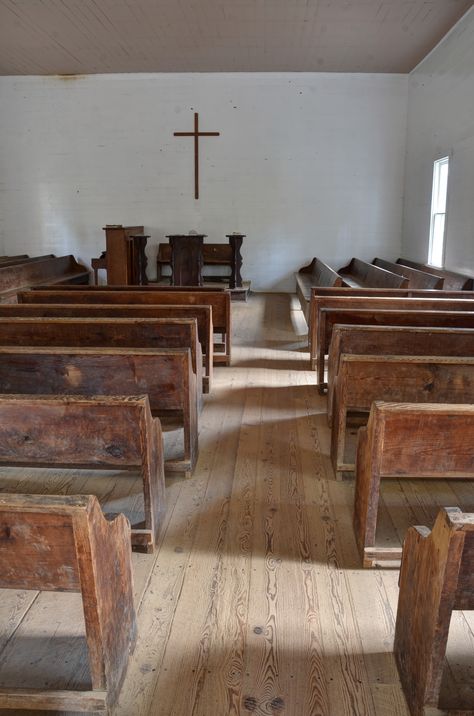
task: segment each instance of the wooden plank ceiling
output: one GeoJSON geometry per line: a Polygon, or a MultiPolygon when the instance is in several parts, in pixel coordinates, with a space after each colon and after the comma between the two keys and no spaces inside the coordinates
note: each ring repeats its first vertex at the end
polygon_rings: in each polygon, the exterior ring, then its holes
{"type": "Polygon", "coordinates": [[[408,72],[424,57],[473,4],[473,0],[0,0],[0,75],[32,75],[140,72],[241,72],[296,71],[357,72],[408,72]]]}

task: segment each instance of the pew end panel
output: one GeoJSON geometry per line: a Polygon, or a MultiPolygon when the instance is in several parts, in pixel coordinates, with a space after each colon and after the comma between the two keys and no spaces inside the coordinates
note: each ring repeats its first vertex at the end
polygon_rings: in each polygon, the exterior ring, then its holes
{"type": "Polygon", "coordinates": [[[133,601],[133,584],[130,547],[130,526],[125,517],[120,515],[110,522],[105,519],[96,498],[92,496],[46,496],[1,494],[0,499],[0,520],[4,537],[0,542],[0,587],[8,589],[25,589],[80,592],[82,596],[89,660],[91,687],[89,691],[0,688],[0,708],[44,709],[49,710],[68,709],[89,711],[93,708],[104,711],[115,703],[125,674],[129,656],[136,642],[136,616],[133,601]],[[45,548],[39,553],[37,544],[42,544],[45,548]]]}
{"type": "MultiPolygon", "coordinates": [[[[426,708],[444,708],[439,699],[447,641],[452,611],[457,609],[470,610],[474,609],[474,580],[473,575],[474,553],[474,514],[463,513],[458,508],[442,508],[431,531],[425,527],[410,527],[405,539],[399,583],[400,587],[395,631],[394,652],[403,689],[412,716],[424,716],[426,708]]],[[[465,712],[466,704],[459,704],[461,713],[472,713],[474,702],[470,701],[469,710],[465,712]]]]}

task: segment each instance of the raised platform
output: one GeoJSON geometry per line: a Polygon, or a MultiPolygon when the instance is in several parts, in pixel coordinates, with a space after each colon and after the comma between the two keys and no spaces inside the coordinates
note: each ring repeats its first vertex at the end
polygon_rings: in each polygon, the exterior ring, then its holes
{"type": "MultiPolygon", "coordinates": [[[[243,285],[242,288],[229,289],[229,285],[228,281],[222,279],[214,280],[208,280],[212,277],[204,277],[203,286],[211,288],[219,287],[223,287],[231,291],[231,301],[242,301],[246,302],[250,293],[251,285],[251,281],[242,281],[243,285]]],[[[156,284],[162,286],[170,286],[169,277],[164,277],[158,281],[149,281],[150,285],[156,284]]],[[[190,290],[192,290],[192,286],[189,286],[190,290]]]]}

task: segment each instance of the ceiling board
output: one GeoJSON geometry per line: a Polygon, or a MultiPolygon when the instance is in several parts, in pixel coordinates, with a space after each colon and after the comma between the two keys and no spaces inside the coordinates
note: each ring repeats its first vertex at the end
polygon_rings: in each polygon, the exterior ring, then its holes
{"type": "Polygon", "coordinates": [[[437,43],[473,4],[473,0],[0,0],[0,75],[41,74],[78,74],[144,72],[231,72],[300,71],[402,73],[410,71],[437,43]]]}

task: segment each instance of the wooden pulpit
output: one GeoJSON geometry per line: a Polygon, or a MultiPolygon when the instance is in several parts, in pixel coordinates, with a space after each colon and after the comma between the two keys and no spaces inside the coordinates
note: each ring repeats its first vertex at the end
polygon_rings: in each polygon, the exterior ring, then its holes
{"type": "Polygon", "coordinates": [[[203,242],[206,235],[192,234],[186,235],[167,235],[171,248],[171,285],[176,286],[203,286],[202,276],[203,260],[203,242]]]}

